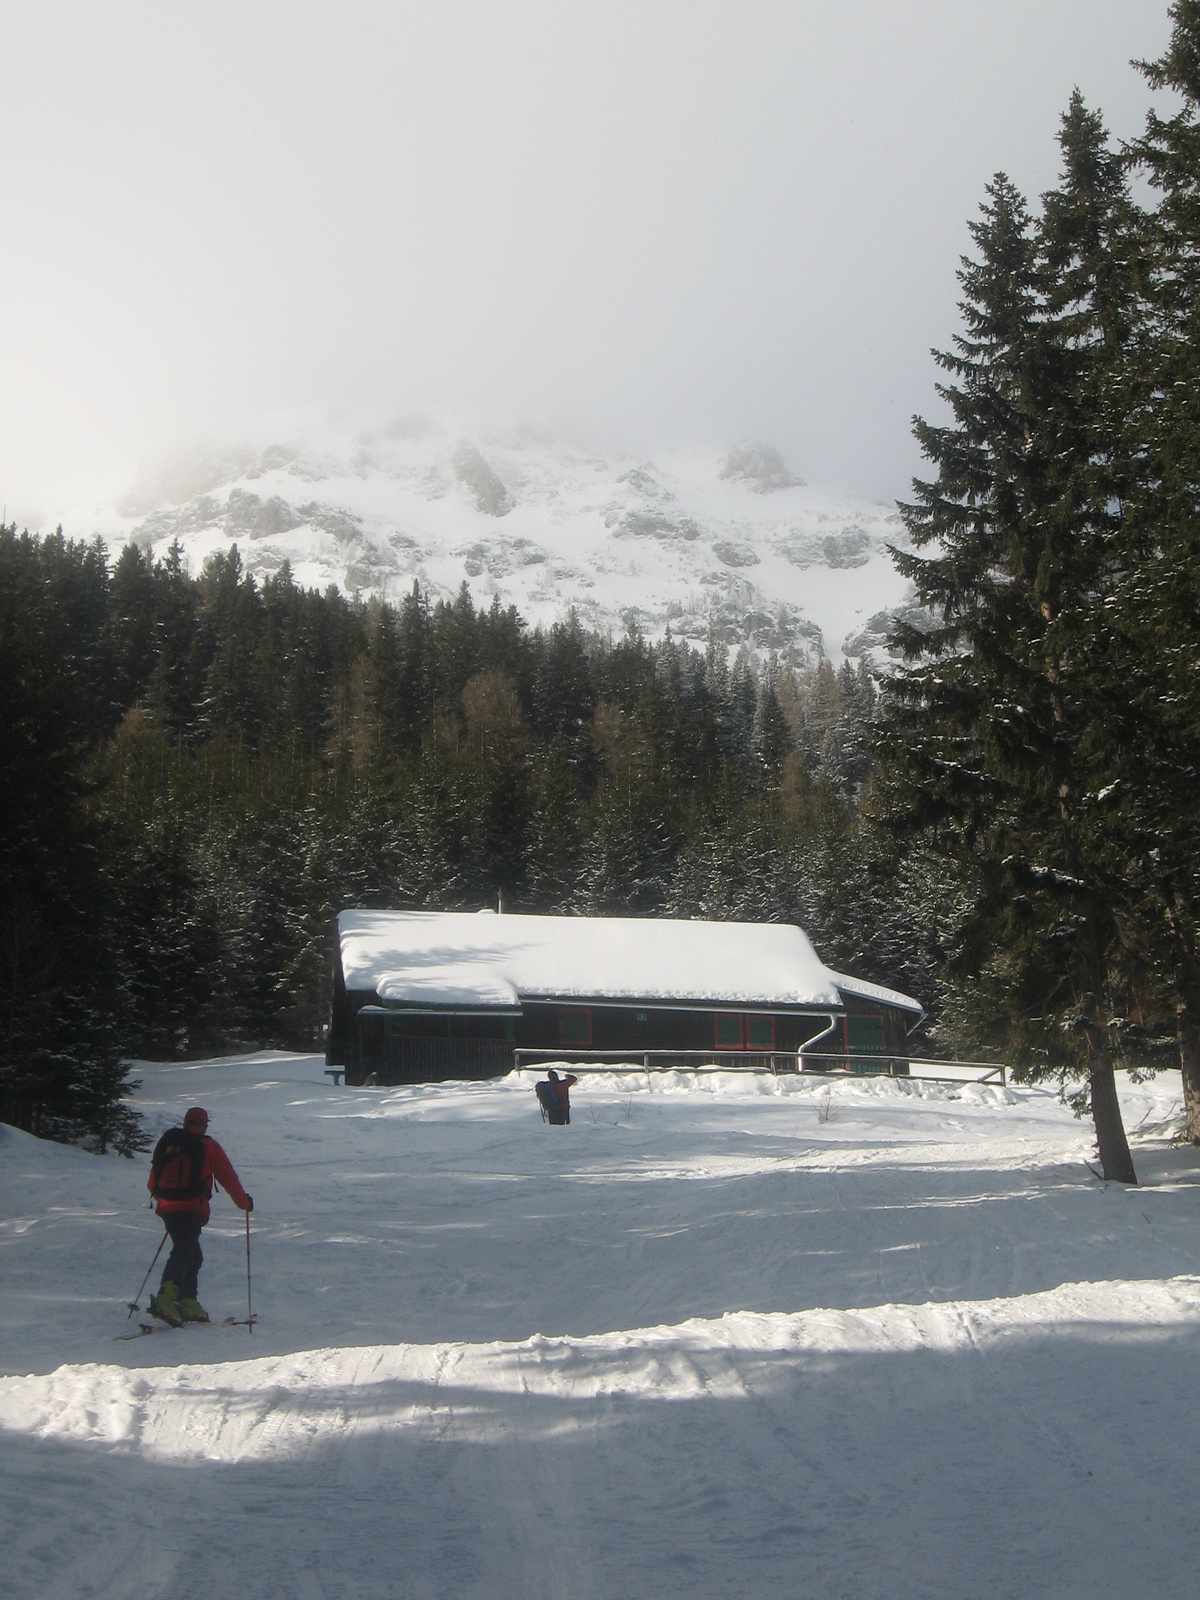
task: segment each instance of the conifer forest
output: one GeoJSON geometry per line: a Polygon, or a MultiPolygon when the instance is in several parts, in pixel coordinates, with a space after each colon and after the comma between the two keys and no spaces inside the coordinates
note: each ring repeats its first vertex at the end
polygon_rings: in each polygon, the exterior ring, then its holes
{"type": "Polygon", "coordinates": [[[260,584],[244,572],[236,547],[189,573],[178,551],[155,563],[130,544],[113,560],[98,539],[0,530],[0,958],[4,962],[0,1118],[38,1132],[137,1149],[142,1135],[121,1097],[131,1058],[199,1055],[258,1045],[317,1048],[327,1019],[333,919],[342,906],[526,910],[799,922],[827,962],[917,995],[928,1008],[922,1050],[1003,1057],[1018,1075],[1056,1079],[1094,1121],[1104,1176],[1136,1180],[1113,1085],[1116,1069],[1182,1071],[1189,1137],[1200,1143],[1200,220],[1200,0],[1176,0],[1168,52],[1140,69],[1169,112],[1150,112],[1140,138],[1121,145],[1077,94],[1062,115],[1058,186],[1031,199],[999,173],[986,188],[961,270],[960,324],[917,438],[929,468],[902,510],[910,542],[894,556],[917,594],[881,660],[799,672],[719,646],[589,635],[572,615],[541,632],[510,609],[412,592],[398,606],[302,590],[285,568],[260,584]]]}

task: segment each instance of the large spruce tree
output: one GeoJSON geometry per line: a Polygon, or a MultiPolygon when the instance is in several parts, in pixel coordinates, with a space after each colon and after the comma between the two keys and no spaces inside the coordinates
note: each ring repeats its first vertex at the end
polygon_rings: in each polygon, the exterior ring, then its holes
{"type": "Polygon", "coordinates": [[[113,721],[113,689],[106,649],[107,573],[102,547],[65,541],[60,532],[41,541],[0,526],[0,806],[0,1119],[39,1133],[73,1140],[87,1136],[130,1153],[140,1145],[137,1116],[121,1103],[129,1072],[121,1059],[122,989],[113,936],[113,895],[107,831],[87,805],[95,795],[86,770],[92,739],[113,721]]]}
{"type": "Polygon", "coordinates": [[[1111,972],[1120,932],[1113,882],[1092,834],[1099,753],[1094,734],[1103,712],[1092,667],[1114,547],[1106,438],[1096,430],[1095,401],[1107,362],[1096,273],[1126,198],[1099,124],[1076,99],[1063,122],[1064,183],[1039,226],[1005,176],[996,177],[972,233],[979,254],[961,266],[963,332],[937,360],[953,381],[938,387],[953,416],[944,426],[916,419],[915,434],[938,476],[915,485],[916,500],[902,511],[917,552],[896,554],[934,620],[928,630],[902,624],[895,637],[908,663],[888,679],[882,753],[889,768],[894,826],[919,828],[954,865],[971,907],[959,933],[961,969],[1002,999],[994,1014],[1006,1045],[1027,1072],[1085,1076],[1105,1176],[1136,1182],[1117,1098],[1113,1071],[1111,972]],[[1101,240],[1098,257],[1084,259],[1092,233],[1101,240]]]}
{"type": "Polygon", "coordinates": [[[1149,115],[1144,136],[1129,152],[1159,194],[1159,204],[1147,220],[1142,254],[1149,272],[1145,292],[1147,327],[1128,372],[1131,450],[1137,463],[1126,506],[1132,554],[1112,608],[1121,636],[1115,665],[1123,687],[1115,702],[1125,713],[1114,725],[1120,744],[1121,780],[1109,802],[1131,889],[1140,896],[1135,928],[1162,1013],[1176,1035],[1189,1139],[1200,1144],[1200,813],[1196,801],[1200,776],[1200,3],[1175,0],[1171,41],[1162,59],[1142,67],[1152,87],[1177,98],[1172,116],[1149,115]]]}

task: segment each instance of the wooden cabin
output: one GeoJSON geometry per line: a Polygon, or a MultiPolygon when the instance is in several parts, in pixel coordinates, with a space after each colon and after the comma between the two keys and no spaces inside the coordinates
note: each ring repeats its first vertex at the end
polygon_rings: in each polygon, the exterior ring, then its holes
{"type": "Polygon", "coordinates": [[[907,1036],[924,1015],[920,1003],[895,991],[835,973],[823,965],[801,928],[788,925],[653,919],[348,910],[339,915],[327,1063],[345,1068],[347,1082],[391,1084],[495,1077],[513,1069],[515,1049],[540,1051],[568,1061],[615,1051],[662,1066],[768,1058],[777,1070],[802,1064],[867,1068],[885,1057],[902,1064],[907,1036]]]}

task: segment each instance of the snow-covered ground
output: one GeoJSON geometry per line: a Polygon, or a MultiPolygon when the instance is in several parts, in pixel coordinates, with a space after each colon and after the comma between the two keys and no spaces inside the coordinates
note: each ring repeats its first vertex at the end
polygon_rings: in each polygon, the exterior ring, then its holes
{"type": "MultiPolygon", "coordinates": [[[[155,1134],[199,1102],[256,1201],[252,1237],[256,1328],[190,1328],[121,1344],[126,1308],[161,1235],[145,1205],[145,1163],[97,1157],[0,1129],[0,1472],[0,1594],[26,1597],[232,1595],[368,1600],[378,1597],[772,1596],[876,1597],[1194,1596],[1200,1544],[1189,1500],[1200,1469],[1192,1387],[1200,1351],[1200,1157],[1168,1142],[1178,1119],[1177,1078],[1121,1090],[1143,1186],[1106,1188],[1089,1173],[1090,1135],[1047,1091],[765,1078],[604,1075],[579,1086],[569,1129],[542,1125],[528,1077],[487,1084],[362,1091],[331,1087],[316,1057],[261,1056],[143,1069],[139,1101],[155,1134]]],[[[214,1315],[245,1314],[243,1218],[222,1195],[206,1233],[201,1295],[214,1315]]]]}

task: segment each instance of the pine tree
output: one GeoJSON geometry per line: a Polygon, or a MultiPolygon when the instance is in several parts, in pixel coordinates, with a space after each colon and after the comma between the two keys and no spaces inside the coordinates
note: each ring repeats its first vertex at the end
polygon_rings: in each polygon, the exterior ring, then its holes
{"type": "Polygon", "coordinates": [[[435,654],[429,603],[415,580],[412,590],[402,603],[397,625],[397,642],[399,655],[395,711],[395,737],[399,750],[407,755],[420,751],[423,735],[429,727],[434,701],[433,661],[435,654]]]}
{"type": "Polygon", "coordinates": [[[89,768],[94,740],[113,721],[113,690],[105,641],[107,569],[102,547],[68,542],[59,533],[40,541],[0,525],[0,671],[5,687],[0,704],[0,1027],[0,1118],[43,1135],[73,1139],[85,1135],[130,1153],[141,1145],[137,1116],[121,1103],[129,1075],[122,1058],[122,1005],[114,947],[112,883],[105,869],[109,841],[94,808],[96,794],[89,768]]]}
{"type": "MultiPolygon", "coordinates": [[[[923,452],[938,468],[937,480],[915,484],[917,499],[902,510],[915,546],[940,553],[895,555],[935,619],[928,632],[902,625],[896,638],[910,664],[890,676],[880,756],[888,765],[901,815],[926,833],[952,862],[972,902],[959,955],[964,966],[998,981],[1008,997],[1005,1041],[1025,1069],[1085,1074],[1105,1176],[1136,1182],[1116,1093],[1109,1029],[1112,1015],[1109,975],[1118,936],[1117,906],[1098,851],[1088,841],[1094,764],[1089,745],[1101,715],[1091,663],[1101,622],[1110,543],[1091,412],[1093,345],[1070,319],[1086,296],[1081,287],[1063,287],[1064,267],[1053,262],[1054,235],[1034,228],[1023,199],[1001,174],[971,229],[979,255],[962,266],[964,332],[938,362],[956,381],[938,388],[954,414],[951,426],[914,425],[923,452]]],[[[1079,187],[1074,139],[1080,118],[1069,116],[1064,132],[1065,190],[1079,187]]]]}
{"type": "Polygon", "coordinates": [[[583,808],[577,773],[568,760],[562,736],[555,736],[539,765],[528,835],[527,873],[532,909],[541,912],[560,912],[572,909],[578,892],[583,854],[583,808]]]}
{"type": "Polygon", "coordinates": [[[729,691],[724,720],[729,758],[739,767],[747,765],[752,749],[755,711],[757,704],[757,688],[748,650],[742,645],[737,654],[730,674],[729,691]]]}
{"type": "Polygon", "coordinates": [[[1167,118],[1153,111],[1131,154],[1161,198],[1145,232],[1144,254],[1152,269],[1146,291],[1149,331],[1131,366],[1131,431],[1138,469],[1126,509],[1136,550],[1113,606],[1122,641],[1113,668],[1123,681],[1128,714],[1119,727],[1121,766],[1107,798],[1129,880],[1143,894],[1139,932],[1177,1038],[1188,1138],[1200,1144],[1200,827],[1195,799],[1200,773],[1200,417],[1200,2],[1174,0],[1169,47],[1159,61],[1141,66],[1152,88],[1176,95],[1179,107],[1167,118]]]}
{"type": "Polygon", "coordinates": [[[200,597],[185,568],[182,547],[176,539],[164,559],[153,567],[155,594],[155,662],[146,691],[146,706],[154,722],[177,738],[186,738],[197,729],[198,705],[201,697],[203,670],[199,632],[200,597]]]}
{"type": "Polygon", "coordinates": [[[565,624],[554,624],[542,644],[531,690],[530,723],[536,734],[547,743],[558,737],[569,763],[579,772],[584,783],[590,785],[595,769],[591,738],[591,723],[598,697],[590,666],[587,639],[573,607],[565,624]]]}
{"type": "Polygon", "coordinates": [[[200,586],[205,600],[203,621],[208,640],[208,665],[204,676],[203,725],[209,733],[217,732],[239,739],[256,748],[263,719],[257,693],[256,659],[262,615],[261,598],[252,575],[245,574],[236,543],[227,554],[215,553],[206,563],[200,586]]]}
{"type": "Polygon", "coordinates": [[[776,789],[781,782],[784,760],[792,746],[791,732],[776,689],[774,671],[766,673],[758,698],[752,738],[755,756],[767,785],[776,789]]]}
{"type": "Polygon", "coordinates": [[[126,544],[111,575],[105,637],[114,683],[114,722],[144,694],[154,665],[155,649],[154,579],[151,563],[135,544],[126,544]]]}

